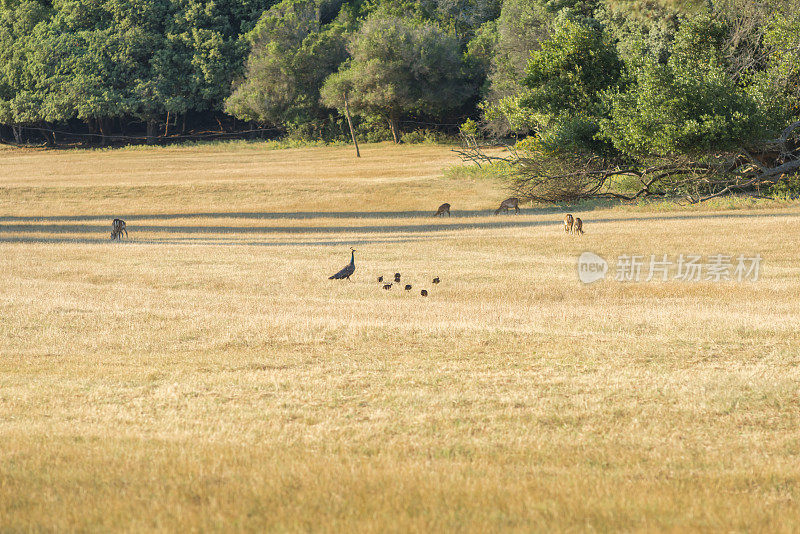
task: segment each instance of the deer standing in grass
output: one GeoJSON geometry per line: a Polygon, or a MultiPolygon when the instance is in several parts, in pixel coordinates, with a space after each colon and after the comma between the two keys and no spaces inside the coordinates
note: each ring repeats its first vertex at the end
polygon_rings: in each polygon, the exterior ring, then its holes
{"type": "Polygon", "coordinates": [[[498,215],[501,210],[505,210],[506,213],[508,213],[510,208],[515,208],[515,213],[519,213],[519,199],[515,197],[511,197],[503,201],[498,209],[493,214],[498,215]]]}
{"type": "Polygon", "coordinates": [[[448,203],[443,203],[438,209],[434,216],[443,216],[445,212],[446,214],[447,212],[448,218],[450,215],[450,204],[448,203]]]}
{"type": "Polygon", "coordinates": [[[567,214],[564,219],[564,225],[565,233],[570,234],[572,233],[572,230],[574,222],[574,218],[571,214],[567,214]]]}
{"type": "Polygon", "coordinates": [[[584,232],[582,228],[582,221],[581,219],[576,217],[573,224],[572,229],[572,233],[575,234],[583,234],[584,232]]]}
{"type": "Polygon", "coordinates": [[[115,218],[112,223],[111,239],[121,239],[123,231],[127,239],[128,236],[125,221],[115,218]]]}

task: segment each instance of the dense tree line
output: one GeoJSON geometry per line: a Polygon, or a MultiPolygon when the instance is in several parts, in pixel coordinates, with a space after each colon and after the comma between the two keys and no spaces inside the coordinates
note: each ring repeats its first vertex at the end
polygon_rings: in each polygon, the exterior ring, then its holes
{"type": "MultiPolygon", "coordinates": [[[[797,128],[792,126],[800,117],[800,4],[795,0],[717,0],[691,14],[645,20],[623,15],[600,3],[590,18],[558,17],[540,48],[532,53],[521,82],[524,88],[506,108],[520,112],[506,114],[511,128],[529,128],[537,134],[528,138],[528,149],[517,173],[521,195],[546,200],[567,200],[602,195],[628,197],[655,195],[681,195],[694,202],[733,192],[775,190],[798,181],[792,179],[800,168],[797,128]],[[615,176],[636,182],[631,194],[620,193],[615,176]]],[[[795,184],[793,194],[800,192],[795,184]]]]}
{"type": "MultiPolygon", "coordinates": [[[[342,112],[347,105],[363,138],[401,140],[410,130],[467,124],[472,136],[517,137],[531,176],[567,176],[577,167],[652,167],[658,158],[686,157],[697,163],[699,155],[739,149],[757,140],[777,139],[788,124],[800,118],[800,1],[792,0],[284,0],[4,0],[0,5],[0,125],[0,135],[21,140],[21,127],[95,132],[100,135],[143,130],[150,136],[185,130],[186,120],[235,119],[303,138],[334,139],[346,136],[342,112]]],[[[585,187],[585,175],[571,188],[585,187]]]]}
{"type": "Polygon", "coordinates": [[[178,116],[185,120],[186,114],[219,110],[229,95],[232,82],[243,73],[243,65],[248,49],[240,35],[251,30],[262,14],[274,2],[265,0],[5,0],[0,9],[0,124],[10,126],[17,137],[21,126],[67,127],[70,121],[80,121],[101,134],[121,130],[120,123],[136,121],[147,126],[152,136],[157,121],[165,121],[168,114],[177,124],[178,116]]]}

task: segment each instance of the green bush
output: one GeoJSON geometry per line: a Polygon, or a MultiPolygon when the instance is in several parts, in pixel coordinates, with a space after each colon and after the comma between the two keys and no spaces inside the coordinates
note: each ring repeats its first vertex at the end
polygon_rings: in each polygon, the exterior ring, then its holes
{"type": "Polygon", "coordinates": [[[610,36],[599,26],[564,20],[555,30],[554,36],[542,43],[542,49],[531,53],[524,84],[530,91],[521,103],[535,112],[545,114],[551,117],[559,117],[565,114],[593,116],[599,114],[600,92],[616,86],[620,78],[622,65],[610,36]]]}
{"type": "Polygon", "coordinates": [[[776,198],[795,199],[800,198],[800,175],[795,175],[784,178],[774,185],[770,187],[768,193],[776,198]]]}
{"type": "MultiPolygon", "coordinates": [[[[566,19],[556,26],[553,36],[542,44],[541,50],[532,53],[523,84],[527,89],[527,94],[517,102],[520,108],[526,110],[529,116],[538,118],[539,148],[547,153],[582,151],[595,152],[607,152],[611,145],[606,141],[598,140],[599,122],[603,112],[601,98],[603,91],[616,87],[620,80],[622,65],[610,36],[598,25],[566,19]]],[[[509,108],[506,112],[506,116],[515,116],[519,114],[509,108]]]]}
{"type": "Polygon", "coordinates": [[[391,129],[385,119],[376,115],[366,115],[361,117],[356,128],[356,133],[359,139],[363,139],[364,142],[371,143],[375,143],[393,140],[391,129]]]}
{"type": "Polygon", "coordinates": [[[587,151],[593,153],[603,153],[612,150],[610,144],[597,138],[599,126],[596,118],[583,115],[570,116],[566,115],[552,121],[548,127],[542,131],[539,137],[539,146],[544,152],[554,154],[561,152],[587,151]]]}
{"type": "Polygon", "coordinates": [[[634,81],[626,90],[606,92],[606,102],[610,111],[609,117],[601,121],[601,136],[609,141],[622,153],[635,156],[652,155],[691,154],[707,151],[733,148],[746,142],[767,137],[776,126],[776,119],[765,112],[767,105],[761,101],[757,92],[748,90],[736,81],[727,67],[723,49],[726,33],[724,24],[710,16],[701,16],[684,22],[677,34],[669,59],[663,64],[651,57],[642,62],[639,58],[632,68],[634,81]]]}
{"type": "Polygon", "coordinates": [[[451,142],[454,140],[453,139],[440,132],[428,129],[421,130],[415,130],[407,133],[402,136],[401,141],[408,144],[435,144],[451,142]]]}
{"type": "Polygon", "coordinates": [[[369,16],[351,37],[348,46],[351,58],[340,66],[339,70],[326,79],[320,91],[322,102],[328,107],[344,110],[346,103],[354,116],[382,115],[393,134],[393,141],[399,142],[402,134],[398,125],[401,117],[410,113],[420,113],[437,116],[464,103],[476,91],[466,80],[462,55],[459,42],[455,37],[442,31],[437,25],[389,15],[379,11],[369,16]]]}

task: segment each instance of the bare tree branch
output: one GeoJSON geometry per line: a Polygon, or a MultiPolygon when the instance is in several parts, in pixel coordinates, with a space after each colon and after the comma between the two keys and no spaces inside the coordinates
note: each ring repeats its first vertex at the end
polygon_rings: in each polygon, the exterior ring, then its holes
{"type": "Polygon", "coordinates": [[[663,159],[647,166],[628,163],[592,154],[534,154],[514,161],[514,190],[518,197],[543,202],[566,202],[592,198],[612,198],[630,200],[647,197],[683,197],[694,204],[733,193],[748,193],[760,196],[762,187],[769,187],[800,173],[800,143],[790,141],[794,132],[800,129],[799,121],[784,129],[779,139],[762,141],[735,152],[720,154],[708,154],[698,159],[683,158],[663,159]]]}

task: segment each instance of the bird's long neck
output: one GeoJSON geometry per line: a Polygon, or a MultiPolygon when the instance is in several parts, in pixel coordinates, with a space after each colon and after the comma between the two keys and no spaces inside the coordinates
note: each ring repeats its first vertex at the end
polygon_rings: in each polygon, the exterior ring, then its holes
{"type": "Polygon", "coordinates": [[[353,265],[354,265],[354,251],[351,251],[351,260],[350,264],[353,265]]]}

